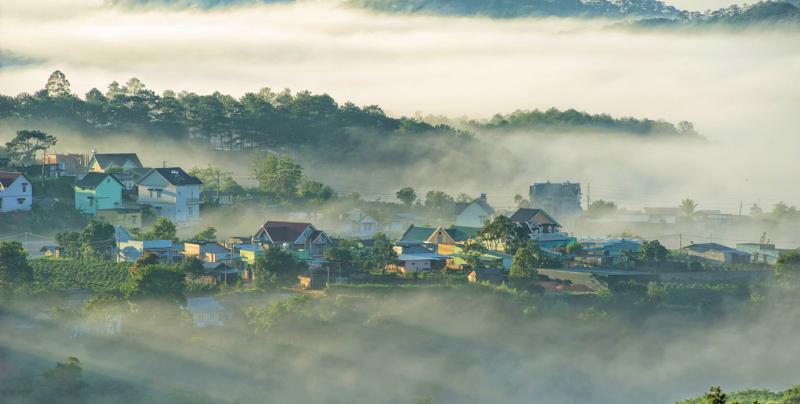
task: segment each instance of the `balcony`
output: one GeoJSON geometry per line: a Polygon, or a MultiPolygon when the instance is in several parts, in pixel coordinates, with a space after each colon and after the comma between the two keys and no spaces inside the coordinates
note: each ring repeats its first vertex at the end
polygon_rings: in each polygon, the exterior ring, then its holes
{"type": "Polygon", "coordinates": [[[194,197],[196,198],[185,198],[186,204],[200,204],[201,201],[200,198],[194,197]]]}

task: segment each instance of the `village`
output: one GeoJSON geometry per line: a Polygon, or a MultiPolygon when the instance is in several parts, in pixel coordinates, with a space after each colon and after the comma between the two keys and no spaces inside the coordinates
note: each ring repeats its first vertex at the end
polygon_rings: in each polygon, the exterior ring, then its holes
{"type": "MultiPolygon", "coordinates": [[[[174,166],[145,167],[136,153],[102,153],[93,151],[87,154],[44,154],[41,162],[21,166],[21,171],[0,171],[0,218],[37,215],[36,203],[54,203],[36,195],[37,181],[67,184],[68,204],[90,221],[87,227],[102,224],[113,237],[88,243],[97,253],[92,257],[121,264],[161,263],[195,268],[185,275],[189,287],[185,308],[193,315],[195,326],[222,325],[232,314],[214,294],[225,289],[279,288],[287,293],[311,293],[336,284],[435,284],[459,282],[489,285],[510,285],[525,291],[561,296],[599,293],[624,282],[739,282],[762,281],[771,277],[780,256],[797,252],[779,248],[765,238],[726,245],[720,243],[688,241],[668,250],[670,239],[646,238],[625,232],[604,237],[583,236],[568,226],[614,220],[668,226],[689,222],[695,226],[719,225],[742,217],[717,211],[687,211],[686,206],[653,208],[604,216],[610,203],[599,200],[584,210],[581,184],[572,182],[538,182],[531,184],[526,198],[516,197],[517,209],[497,210],[485,192],[473,199],[463,194],[456,199],[433,190],[422,203],[411,187],[402,188],[396,195],[399,201],[390,211],[376,211],[380,221],[368,213],[370,205],[344,204],[326,214],[282,211],[281,216],[258,218],[247,233],[217,237],[215,226],[201,227],[206,210],[231,216],[244,211],[245,196],[221,190],[218,176],[211,188],[189,170],[174,166]],[[276,250],[284,254],[284,261],[275,261],[276,250]],[[433,204],[429,200],[438,198],[446,203],[433,204]],[[177,237],[195,231],[195,236],[177,237]]],[[[14,235],[8,220],[3,219],[2,240],[21,239],[29,256],[39,261],[73,260],[88,255],[79,244],[78,233],[58,233],[51,245],[46,238],[35,242],[35,234],[14,235]]],[[[85,304],[94,292],[72,284],[65,293],[83,296],[85,304]]]]}

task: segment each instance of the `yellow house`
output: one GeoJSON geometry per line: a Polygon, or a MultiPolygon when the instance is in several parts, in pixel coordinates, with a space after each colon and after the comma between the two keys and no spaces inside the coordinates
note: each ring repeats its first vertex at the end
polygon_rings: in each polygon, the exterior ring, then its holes
{"type": "Polygon", "coordinates": [[[96,216],[107,223],[117,226],[122,226],[128,228],[142,228],[142,214],[140,210],[132,209],[110,209],[108,210],[98,210],[96,216]]]}
{"type": "Polygon", "coordinates": [[[138,157],[135,153],[105,153],[103,154],[98,153],[93,154],[88,164],[89,170],[93,172],[105,172],[108,170],[113,168],[120,169],[124,172],[143,167],[138,157]]]}

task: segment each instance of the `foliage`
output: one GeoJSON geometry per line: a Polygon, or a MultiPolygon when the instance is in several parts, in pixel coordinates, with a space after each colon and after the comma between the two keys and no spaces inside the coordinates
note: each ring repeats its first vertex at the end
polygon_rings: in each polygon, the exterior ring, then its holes
{"type": "Polygon", "coordinates": [[[569,254],[575,254],[581,251],[583,247],[582,246],[580,242],[576,241],[573,241],[566,245],[566,252],[569,254]]]}
{"type": "Polygon", "coordinates": [[[513,252],[520,244],[524,242],[524,235],[521,231],[522,229],[511,221],[506,215],[497,215],[493,220],[489,222],[479,231],[478,235],[492,250],[497,250],[500,245],[504,246],[506,252],[513,252]]]}
{"type": "Polygon", "coordinates": [[[229,192],[238,194],[244,192],[244,189],[232,178],[232,172],[220,169],[209,164],[205,168],[195,167],[191,168],[188,173],[193,176],[197,177],[203,184],[203,193],[213,193],[217,191],[222,192],[229,192]]]}
{"type": "Polygon", "coordinates": [[[263,153],[258,155],[253,159],[251,169],[259,184],[259,189],[263,192],[285,199],[296,195],[303,176],[303,171],[301,166],[295,163],[291,156],[287,155],[278,156],[273,154],[263,153]]]}
{"type": "Polygon", "coordinates": [[[167,218],[162,216],[157,218],[149,232],[140,235],[141,238],[145,240],[167,240],[178,241],[176,225],[172,221],[167,218]]]}
{"type": "Polygon", "coordinates": [[[16,285],[29,283],[33,278],[33,271],[27,260],[27,255],[21,243],[16,241],[0,242],[0,289],[4,289],[16,285]]]}
{"type": "Polygon", "coordinates": [[[756,390],[752,389],[739,391],[730,393],[724,393],[717,387],[712,387],[709,392],[703,396],[678,402],[678,404],[706,404],[714,401],[709,400],[719,400],[723,395],[725,402],[732,403],[748,404],[752,403],[769,404],[794,404],[800,402],[800,384],[793,387],[784,391],[775,392],[764,389],[756,390]]]}
{"type": "Polygon", "coordinates": [[[694,213],[698,204],[693,200],[689,198],[684,198],[679,206],[680,210],[684,213],[685,216],[692,216],[694,213]]]}
{"type": "Polygon", "coordinates": [[[194,240],[205,241],[216,241],[217,236],[216,235],[217,229],[214,227],[209,226],[200,232],[196,234],[193,238],[194,240]]]}
{"type": "Polygon", "coordinates": [[[301,320],[300,311],[311,303],[310,295],[300,294],[287,299],[276,302],[265,308],[257,307],[248,307],[245,314],[249,324],[257,334],[264,332],[269,331],[278,325],[287,325],[283,323],[294,321],[295,322],[301,320]]]}
{"type": "Polygon", "coordinates": [[[555,108],[551,108],[545,111],[537,110],[528,111],[518,110],[506,115],[496,114],[487,122],[469,121],[469,128],[477,130],[493,130],[497,131],[522,130],[537,132],[559,132],[570,131],[603,133],[610,132],[637,135],[685,135],[692,136],[696,134],[691,124],[687,122],[681,124],[677,127],[672,123],[647,119],[625,118],[614,118],[606,114],[591,114],[571,109],[562,111],[555,108]]]}
{"type": "Polygon", "coordinates": [[[384,274],[387,266],[398,262],[398,254],[394,249],[392,243],[384,233],[377,233],[373,238],[373,244],[370,250],[370,260],[373,267],[381,269],[382,274],[384,274]]]}
{"type": "Polygon", "coordinates": [[[115,230],[112,225],[96,220],[91,220],[81,232],[63,231],[56,233],[55,238],[62,250],[62,256],[75,258],[84,257],[88,257],[107,258],[113,256],[113,251],[115,247],[115,230]]]}
{"type": "Polygon", "coordinates": [[[137,272],[140,268],[151,265],[155,265],[159,262],[159,258],[157,254],[153,252],[149,251],[145,251],[142,255],[138,257],[130,267],[129,272],[133,273],[137,272]]]}
{"type": "Polygon", "coordinates": [[[357,264],[361,264],[356,253],[356,246],[352,243],[346,240],[342,240],[335,245],[326,249],[324,255],[327,267],[331,270],[335,271],[341,276],[351,272],[356,269],[360,269],[357,264]]]}
{"type": "Polygon", "coordinates": [[[424,204],[426,208],[444,213],[452,213],[454,208],[455,204],[454,198],[442,191],[435,190],[431,190],[426,193],[424,204]]]}
{"type": "Polygon", "coordinates": [[[796,251],[790,251],[780,255],[776,262],[775,271],[777,276],[789,278],[800,278],[800,253],[796,251]]]}
{"type": "Polygon", "coordinates": [[[670,252],[657,240],[646,240],[642,242],[639,253],[640,258],[644,261],[648,263],[658,263],[666,261],[666,260],[670,252]]]}
{"type": "Polygon", "coordinates": [[[615,203],[611,201],[607,201],[601,199],[592,201],[586,212],[586,216],[595,218],[613,215],[617,212],[618,208],[615,203]]]}
{"type": "Polygon", "coordinates": [[[33,280],[39,289],[48,290],[53,290],[71,288],[86,288],[98,292],[105,292],[118,290],[128,279],[129,264],[88,258],[84,259],[58,259],[43,258],[30,260],[33,271],[33,280]]]}
{"type": "Polygon", "coordinates": [[[180,268],[174,266],[161,264],[140,266],[136,271],[131,273],[127,281],[122,287],[122,291],[129,300],[163,299],[168,301],[185,302],[184,289],[185,291],[185,274],[181,272],[180,268]]]}
{"type": "Polygon", "coordinates": [[[82,370],[79,359],[75,357],[68,357],[65,363],[58,362],[56,367],[45,372],[43,380],[43,390],[45,391],[38,393],[59,401],[65,397],[63,396],[72,397],[78,396],[85,387],[85,383],[83,380],[82,370]]]}
{"type": "Polygon", "coordinates": [[[402,203],[408,207],[412,205],[417,198],[416,193],[413,188],[409,187],[404,187],[396,192],[396,198],[402,202],[402,203]]]}
{"type": "Polygon", "coordinates": [[[10,141],[6,143],[6,147],[16,159],[35,159],[35,154],[39,151],[43,151],[56,144],[57,139],[53,136],[38,130],[21,130],[16,132],[16,136],[10,141]]]}
{"type": "Polygon", "coordinates": [[[300,261],[292,254],[282,249],[278,246],[271,246],[265,250],[263,254],[257,256],[254,266],[254,281],[256,286],[265,289],[280,285],[292,284],[296,282],[296,278],[305,268],[305,264],[300,261]]]}
{"type": "Polygon", "coordinates": [[[513,281],[537,279],[538,274],[537,270],[538,264],[537,258],[533,249],[528,246],[523,247],[518,249],[513,257],[511,267],[509,273],[509,279],[513,281]]]}

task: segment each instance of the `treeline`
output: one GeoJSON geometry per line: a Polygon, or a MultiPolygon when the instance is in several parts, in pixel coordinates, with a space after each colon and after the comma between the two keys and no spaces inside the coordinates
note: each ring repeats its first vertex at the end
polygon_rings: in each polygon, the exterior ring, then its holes
{"type": "Polygon", "coordinates": [[[56,70],[48,80],[45,88],[32,94],[23,93],[13,97],[0,94],[0,121],[16,121],[40,127],[65,127],[91,135],[101,135],[141,133],[151,137],[204,142],[224,149],[251,149],[310,146],[329,152],[349,150],[357,146],[365,133],[384,140],[412,135],[418,140],[425,135],[445,136],[450,140],[467,135],[446,125],[432,125],[410,118],[395,118],[387,116],[380,107],[374,105],[361,107],[349,102],[340,105],[327,94],[313,94],[307,91],[293,93],[287,89],[279,92],[267,88],[247,93],[239,98],[217,92],[207,95],[167,90],[161,96],[149,89],[138,78],[131,78],[123,86],[117,82],[110,83],[105,92],[93,87],[82,99],[73,93],[68,80],[62,72],[56,70]]]}
{"type": "Polygon", "coordinates": [[[728,7],[715,10],[708,10],[704,12],[683,12],[676,18],[652,18],[644,19],[631,23],[632,27],[645,28],[697,28],[730,26],[735,27],[742,27],[752,25],[783,25],[800,24],[800,9],[796,3],[777,1],[762,1],[751,5],[746,4],[742,5],[735,4],[728,7]]]}
{"type": "Polygon", "coordinates": [[[680,122],[676,125],[662,120],[640,119],[629,117],[615,118],[607,114],[591,114],[573,109],[561,111],[554,107],[545,111],[539,110],[518,110],[506,115],[497,114],[487,121],[467,121],[467,128],[477,131],[493,131],[522,130],[538,132],[566,132],[570,131],[585,132],[598,132],[619,133],[639,135],[686,135],[693,136],[697,134],[692,123],[685,121],[680,122]]]}
{"type": "Polygon", "coordinates": [[[738,403],[783,404],[800,403],[800,384],[784,391],[775,392],[765,389],[752,389],[739,391],[731,393],[725,393],[718,387],[713,387],[703,396],[687,400],[681,401],[675,404],[700,404],[713,403],[715,404],[738,403]]]}

